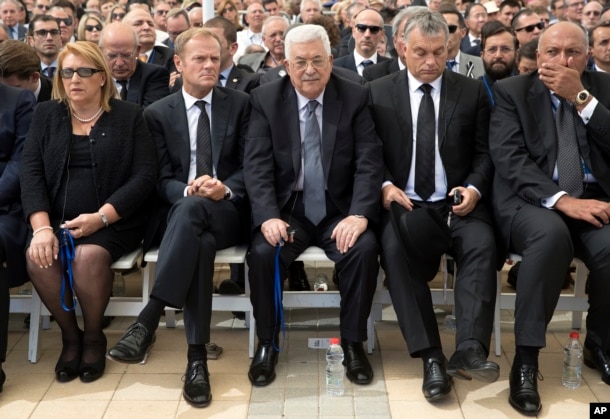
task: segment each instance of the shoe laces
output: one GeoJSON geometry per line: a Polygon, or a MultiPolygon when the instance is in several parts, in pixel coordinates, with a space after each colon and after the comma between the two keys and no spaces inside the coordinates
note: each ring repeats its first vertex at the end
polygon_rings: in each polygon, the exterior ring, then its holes
{"type": "Polygon", "coordinates": [[[522,376],[524,381],[529,383],[533,385],[536,385],[536,378],[540,381],[544,381],[544,378],[540,371],[537,367],[531,366],[532,367],[528,367],[524,372],[522,369],[522,376]]]}
{"type": "Polygon", "coordinates": [[[125,337],[134,336],[135,338],[140,340],[145,338],[148,332],[144,326],[140,324],[136,324],[135,326],[126,333],[125,337]]]}

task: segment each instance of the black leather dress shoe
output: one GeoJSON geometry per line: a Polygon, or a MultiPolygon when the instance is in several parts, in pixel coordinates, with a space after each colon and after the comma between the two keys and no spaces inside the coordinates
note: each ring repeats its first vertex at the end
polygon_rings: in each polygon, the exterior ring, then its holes
{"type": "Polygon", "coordinates": [[[422,391],[425,397],[428,401],[432,402],[445,398],[451,391],[451,386],[449,378],[447,374],[447,361],[445,357],[441,358],[431,357],[427,359],[423,359],[423,365],[424,373],[422,391]]]}
{"type": "Polygon", "coordinates": [[[521,365],[513,364],[509,380],[510,389],[509,398],[510,405],[523,415],[534,416],[540,412],[541,408],[541,403],[539,394],[537,388],[537,377],[538,371],[536,367],[532,365],[521,365]]]}
{"type": "Polygon", "coordinates": [[[584,353],[584,364],[593,369],[596,369],[601,372],[601,377],[603,382],[610,385],[610,359],[609,354],[603,351],[598,345],[591,349],[585,344],[584,353]]]}
{"type": "Polygon", "coordinates": [[[275,371],[275,367],[278,362],[278,352],[274,349],[271,341],[263,341],[258,344],[257,349],[248,372],[248,376],[252,384],[258,387],[265,386],[273,382],[276,376],[275,371]]]}
{"type": "Polygon", "coordinates": [[[206,362],[200,360],[189,363],[187,366],[185,377],[185,382],[183,392],[183,396],[188,403],[196,407],[202,408],[208,406],[212,400],[211,389],[209,379],[209,374],[206,362]]]}
{"type": "Polygon", "coordinates": [[[108,357],[112,360],[128,363],[140,363],[144,364],[151,350],[156,338],[154,333],[150,333],[144,325],[140,323],[133,323],[127,330],[114,347],[108,351],[108,357]]]}
{"type": "Polygon", "coordinates": [[[303,262],[296,261],[289,264],[288,275],[289,291],[310,291],[312,290],[308,280],[307,275],[305,271],[303,262]]]}
{"type": "Polygon", "coordinates": [[[470,348],[455,352],[449,361],[447,369],[448,374],[455,378],[468,380],[475,379],[480,381],[489,383],[494,382],[499,378],[499,365],[486,359],[486,355],[481,347],[477,348],[470,348]]]}
{"type": "Polygon", "coordinates": [[[344,364],[346,367],[346,376],[352,383],[363,385],[368,384],[372,381],[373,375],[373,371],[368,359],[367,355],[364,350],[362,342],[349,342],[343,339],[341,343],[344,353],[344,364]]]}

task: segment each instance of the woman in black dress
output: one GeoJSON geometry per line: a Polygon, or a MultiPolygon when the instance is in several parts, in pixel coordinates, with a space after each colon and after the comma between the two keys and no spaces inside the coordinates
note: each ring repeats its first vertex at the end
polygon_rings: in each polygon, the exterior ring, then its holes
{"type": "Polygon", "coordinates": [[[79,376],[82,382],[91,382],[102,376],[105,366],[106,339],[102,329],[103,316],[111,294],[113,274],[110,268],[113,261],[138,246],[142,238],[145,219],[144,204],[154,190],[157,178],[157,162],[155,146],[138,106],[116,99],[117,93],[109,69],[99,48],[88,42],[69,43],[58,57],[58,82],[53,87],[53,100],[41,104],[37,107],[23,152],[20,176],[24,214],[32,229],[31,241],[27,253],[27,267],[32,283],[61,329],[63,348],[55,369],[57,381],[68,382],[79,376]],[[84,331],[80,330],[72,307],[74,293],[83,312],[84,331]],[[73,261],[61,260],[61,254],[70,247],[71,238],[74,245],[73,261]],[[69,280],[68,267],[71,267],[72,287],[69,280]]]}

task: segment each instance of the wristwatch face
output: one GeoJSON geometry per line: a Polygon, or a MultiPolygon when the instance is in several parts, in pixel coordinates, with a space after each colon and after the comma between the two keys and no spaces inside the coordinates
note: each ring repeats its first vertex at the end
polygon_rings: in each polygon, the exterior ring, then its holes
{"type": "Polygon", "coordinates": [[[577,103],[580,104],[584,103],[588,98],[589,96],[589,92],[585,90],[578,93],[577,98],[577,103]]]}

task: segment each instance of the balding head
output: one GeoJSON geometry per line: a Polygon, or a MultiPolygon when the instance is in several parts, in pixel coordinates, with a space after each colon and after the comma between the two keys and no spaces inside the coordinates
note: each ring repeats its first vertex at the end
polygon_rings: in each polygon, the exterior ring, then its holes
{"type": "Polygon", "coordinates": [[[135,30],[130,26],[124,23],[118,22],[108,24],[103,30],[100,39],[100,47],[109,66],[113,77],[117,80],[128,80],[134,74],[136,67],[136,62],[139,50],[137,36],[135,30]]]}
{"type": "Polygon", "coordinates": [[[571,67],[576,69],[581,73],[585,70],[588,58],[588,37],[585,31],[580,25],[570,22],[558,22],[548,27],[539,38],[539,41],[537,54],[538,68],[540,68],[546,63],[551,63],[568,66],[568,59],[571,59],[571,67]]]}

